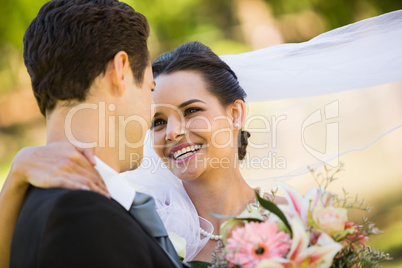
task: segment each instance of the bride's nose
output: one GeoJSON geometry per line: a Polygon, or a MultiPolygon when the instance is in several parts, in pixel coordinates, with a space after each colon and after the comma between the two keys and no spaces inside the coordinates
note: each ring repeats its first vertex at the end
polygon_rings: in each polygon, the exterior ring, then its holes
{"type": "Polygon", "coordinates": [[[185,135],[185,124],[181,123],[179,120],[175,119],[170,119],[172,120],[168,120],[168,121],[166,129],[166,133],[165,140],[168,141],[175,141],[181,138],[185,135]]]}

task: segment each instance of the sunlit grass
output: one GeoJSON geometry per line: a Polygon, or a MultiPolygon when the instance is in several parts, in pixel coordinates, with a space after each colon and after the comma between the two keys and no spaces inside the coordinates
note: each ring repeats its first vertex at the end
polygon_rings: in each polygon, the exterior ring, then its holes
{"type": "Polygon", "coordinates": [[[11,159],[10,161],[3,163],[0,165],[0,189],[1,189],[3,185],[9,171],[11,164],[11,159]]]}
{"type": "Polygon", "coordinates": [[[373,247],[380,248],[386,251],[389,251],[396,247],[401,247],[402,245],[402,222],[398,222],[394,224],[389,226],[386,230],[382,230],[385,232],[383,234],[376,236],[378,237],[373,237],[372,241],[370,243],[373,247]]]}
{"type": "MultiPolygon", "coordinates": [[[[394,260],[387,263],[384,263],[383,267],[386,268],[402,267],[402,222],[398,221],[390,225],[386,229],[382,230],[384,233],[377,236],[373,236],[370,240],[369,245],[376,249],[380,249],[385,252],[389,253],[394,260]]],[[[396,208],[394,213],[397,213],[396,208]]]]}
{"type": "Polygon", "coordinates": [[[402,268],[402,261],[392,261],[384,264],[383,263],[381,267],[384,268],[402,268]]]}

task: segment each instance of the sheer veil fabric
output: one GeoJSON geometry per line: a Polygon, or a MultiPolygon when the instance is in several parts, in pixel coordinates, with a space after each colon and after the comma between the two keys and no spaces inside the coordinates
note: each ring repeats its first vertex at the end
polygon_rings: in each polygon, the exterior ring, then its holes
{"type": "MultiPolygon", "coordinates": [[[[337,166],[339,156],[358,150],[364,150],[381,138],[402,129],[402,9],[352,24],[322,34],[304,43],[278,45],[250,52],[232,55],[224,55],[220,57],[234,70],[247,94],[248,112],[246,123],[243,127],[251,133],[246,161],[239,162],[243,175],[251,186],[267,189],[272,186],[273,179],[286,180],[308,172],[307,166],[316,167],[326,164],[333,166],[337,166]]],[[[147,193],[155,197],[157,210],[169,232],[174,232],[186,239],[187,245],[187,254],[185,261],[190,261],[209,240],[200,236],[200,225],[209,232],[213,231],[212,225],[204,219],[199,218],[196,210],[180,182],[163,164],[152,148],[151,141],[148,134],[144,150],[144,160],[138,169],[124,174],[138,191],[147,193]]]]}

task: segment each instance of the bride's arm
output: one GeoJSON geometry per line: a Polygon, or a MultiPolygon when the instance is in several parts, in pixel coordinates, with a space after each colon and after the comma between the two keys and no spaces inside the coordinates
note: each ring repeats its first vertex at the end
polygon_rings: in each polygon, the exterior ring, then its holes
{"type": "Polygon", "coordinates": [[[20,208],[24,199],[25,194],[29,185],[21,182],[21,178],[11,170],[4,184],[0,194],[0,227],[1,231],[0,240],[0,267],[9,267],[9,260],[11,241],[13,232],[16,222],[20,208]]]}
{"type": "Polygon", "coordinates": [[[92,190],[107,196],[109,195],[102,179],[94,168],[95,162],[92,153],[88,150],[82,150],[77,148],[66,142],[59,142],[45,146],[24,148],[17,154],[13,161],[11,169],[0,193],[0,267],[8,267],[10,251],[11,241],[14,229],[25,195],[30,184],[41,188],[58,187],[73,189],[81,189],[92,190]]]}

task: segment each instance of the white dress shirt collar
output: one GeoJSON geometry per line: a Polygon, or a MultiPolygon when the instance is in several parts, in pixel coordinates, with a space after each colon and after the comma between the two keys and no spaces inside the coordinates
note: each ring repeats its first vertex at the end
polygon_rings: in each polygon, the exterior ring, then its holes
{"type": "Polygon", "coordinates": [[[134,200],[136,192],[133,186],[124,178],[120,174],[105,163],[97,157],[95,155],[96,164],[95,169],[97,170],[104,181],[109,192],[112,198],[115,200],[128,211],[130,208],[134,200]]]}

